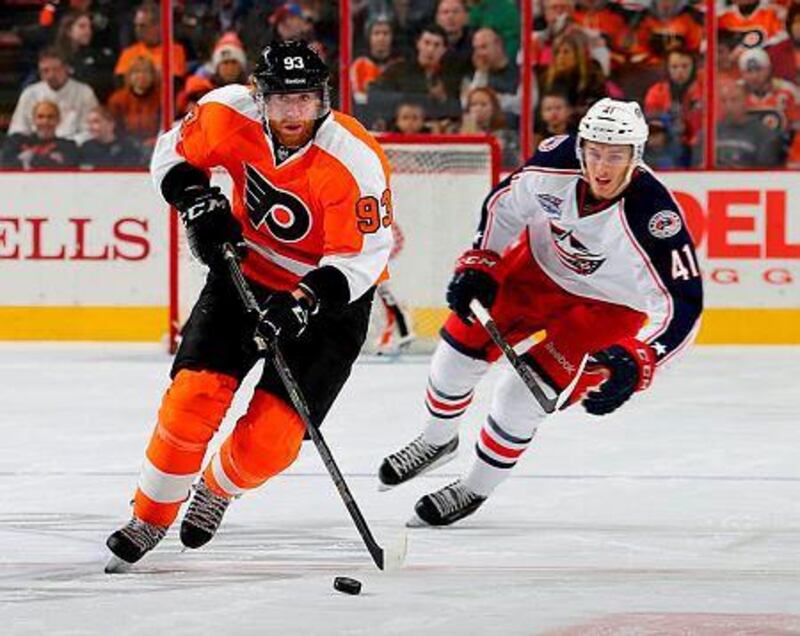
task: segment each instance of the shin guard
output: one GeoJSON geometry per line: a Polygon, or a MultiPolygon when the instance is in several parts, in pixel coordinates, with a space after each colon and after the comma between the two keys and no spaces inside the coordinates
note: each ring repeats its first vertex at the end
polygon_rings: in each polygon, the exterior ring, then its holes
{"type": "Polygon", "coordinates": [[[235,378],[215,372],[184,370],[177,374],[164,396],[158,416],[158,421],[149,443],[134,500],[134,515],[143,521],[162,526],[169,526],[175,518],[181,504],[188,496],[190,488],[200,469],[209,442],[221,423],[230,405],[238,383],[235,378]]]}

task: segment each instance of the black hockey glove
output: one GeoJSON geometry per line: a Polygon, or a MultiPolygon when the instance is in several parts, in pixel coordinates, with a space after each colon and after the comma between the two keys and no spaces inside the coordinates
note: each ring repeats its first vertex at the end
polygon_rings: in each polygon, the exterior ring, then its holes
{"type": "Polygon", "coordinates": [[[587,412],[594,415],[604,415],[612,412],[621,406],[636,392],[646,388],[651,384],[655,368],[656,357],[651,347],[633,338],[630,338],[592,355],[592,362],[587,364],[587,372],[594,366],[604,367],[609,372],[609,377],[598,389],[588,392],[582,403],[587,412]]]}
{"type": "Polygon", "coordinates": [[[446,299],[448,305],[465,323],[470,324],[473,319],[469,304],[475,298],[487,309],[491,307],[494,302],[502,277],[500,256],[495,252],[488,250],[468,250],[457,261],[454,275],[447,288],[446,299]]]}
{"type": "Polygon", "coordinates": [[[308,325],[309,317],[316,307],[316,299],[310,295],[304,295],[297,298],[289,291],[279,291],[269,296],[262,310],[256,329],[257,335],[269,340],[277,338],[292,339],[299,337],[308,325]]]}
{"type": "Polygon", "coordinates": [[[200,262],[212,268],[217,268],[223,265],[221,247],[223,243],[229,242],[235,246],[244,245],[241,227],[232,214],[228,199],[219,188],[200,185],[193,185],[186,188],[174,204],[185,227],[187,239],[192,255],[200,262]]]}

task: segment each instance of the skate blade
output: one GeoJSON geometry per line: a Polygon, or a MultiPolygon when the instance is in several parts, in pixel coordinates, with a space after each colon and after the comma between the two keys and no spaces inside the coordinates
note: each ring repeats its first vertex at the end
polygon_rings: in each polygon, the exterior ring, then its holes
{"type": "Polygon", "coordinates": [[[413,477],[397,484],[393,485],[385,484],[379,478],[377,489],[380,492],[386,492],[411,481],[427,473],[437,469],[455,459],[458,455],[458,447],[453,452],[435,461],[429,466],[413,477]]]}
{"type": "Polygon", "coordinates": [[[104,571],[107,574],[119,574],[128,572],[132,568],[133,564],[123,560],[112,554],[105,566],[104,571]]]}

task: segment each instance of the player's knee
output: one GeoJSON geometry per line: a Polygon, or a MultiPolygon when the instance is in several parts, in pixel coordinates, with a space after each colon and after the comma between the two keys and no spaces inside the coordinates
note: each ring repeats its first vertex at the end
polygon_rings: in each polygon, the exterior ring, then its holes
{"type": "Polygon", "coordinates": [[[451,395],[459,395],[471,391],[490,366],[488,362],[470,357],[458,351],[445,341],[440,341],[432,359],[429,374],[431,384],[438,390],[451,395]]]}
{"type": "Polygon", "coordinates": [[[184,369],[177,374],[164,396],[159,413],[158,433],[162,436],[175,438],[175,443],[200,443],[207,442],[218,428],[232,401],[238,382],[234,377],[210,371],[196,371],[184,369]]]}
{"type": "Polygon", "coordinates": [[[249,431],[254,449],[254,455],[262,468],[259,472],[268,476],[279,473],[293,463],[299,453],[305,429],[304,424],[294,409],[281,399],[269,393],[257,389],[242,423],[249,431]]]}
{"type": "Polygon", "coordinates": [[[514,371],[506,370],[496,385],[493,393],[490,414],[493,420],[505,431],[518,438],[530,438],[535,432],[539,423],[544,417],[545,413],[528,388],[514,371]]]}

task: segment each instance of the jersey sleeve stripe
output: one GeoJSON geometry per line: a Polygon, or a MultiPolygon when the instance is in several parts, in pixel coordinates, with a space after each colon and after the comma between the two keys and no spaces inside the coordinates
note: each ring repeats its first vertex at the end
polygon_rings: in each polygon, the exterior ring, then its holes
{"type": "Polygon", "coordinates": [[[482,229],[482,239],[478,247],[484,249],[489,242],[489,238],[492,231],[495,218],[495,212],[497,203],[500,197],[507,193],[512,189],[510,184],[495,192],[484,207],[483,217],[479,226],[479,233],[482,229]]]}

